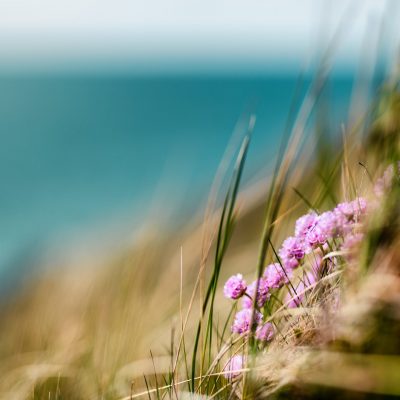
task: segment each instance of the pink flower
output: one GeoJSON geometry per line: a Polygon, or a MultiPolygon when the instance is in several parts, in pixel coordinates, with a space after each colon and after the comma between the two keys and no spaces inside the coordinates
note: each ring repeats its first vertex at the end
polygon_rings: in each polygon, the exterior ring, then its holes
{"type": "MultiPolygon", "coordinates": [[[[261,277],[259,281],[257,293],[257,306],[262,308],[270,296],[270,288],[267,279],[261,277]]],[[[252,308],[257,282],[258,281],[253,281],[248,287],[246,291],[247,296],[243,296],[242,303],[244,308],[252,308]]]]}
{"type": "Polygon", "coordinates": [[[338,232],[343,235],[348,233],[352,231],[354,224],[360,220],[363,217],[367,210],[367,202],[363,197],[359,197],[354,200],[350,202],[339,203],[334,210],[335,216],[336,214],[338,232]]]}
{"type": "MultiPolygon", "coordinates": [[[[250,332],[251,328],[250,323],[251,325],[251,320],[253,312],[253,309],[244,309],[236,313],[234,321],[232,327],[232,333],[245,334],[250,332]]],[[[263,317],[261,313],[254,309],[254,325],[258,325],[262,320],[263,317]]]]}
{"type": "Polygon", "coordinates": [[[226,379],[232,379],[240,375],[244,365],[244,359],[242,355],[234,355],[234,356],[230,358],[228,362],[224,368],[224,375],[226,379]]]}
{"type": "Polygon", "coordinates": [[[311,247],[307,250],[309,251],[314,248],[324,244],[333,237],[337,234],[337,223],[338,221],[334,212],[328,211],[323,213],[316,218],[315,223],[313,227],[309,229],[305,236],[305,242],[311,247]]]}
{"type": "Polygon", "coordinates": [[[282,287],[284,284],[288,283],[288,279],[285,273],[285,272],[279,263],[275,263],[268,265],[265,269],[263,276],[265,278],[270,289],[274,289],[282,287]]]}
{"type": "Polygon", "coordinates": [[[318,216],[315,212],[311,212],[311,213],[306,214],[301,217],[296,221],[295,228],[295,236],[300,238],[305,236],[309,230],[311,230],[315,225],[317,221],[318,216]]]}
{"type": "Polygon", "coordinates": [[[311,248],[314,248],[325,243],[327,243],[326,242],[328,238],[323,229],[317,225],[312,230],[307,233],[306,237],[306,241],[311,248]]]}
{"type": "Polygon", "coordinates": [[[224,286],[224,293],[225,297],[233,299],[237,299],[241,297],[245,292],[247,288],[246,283],[243,278],[243,277],[240,273],[229,278],[226,282],[224,286]]]}
{"type": "Polygon", "coordinates": [[[335,211],[339,214],[346,217],[349,219],[353,217],[354,213],[354,208],[352,202],[341,202],[343,203],[339,203],[335,208],[335,211]]]}
{"type": "Polygon", "coordinates": [[[367,210],[367,203],[366,199],[362,197],[359,197],[354,200],[350,202],[339,203],[334,210],[334,211],[339,219],[339,221],[344,222],[347,218],[347,221],[354,221],[358,218],[365,214],[367,210]]]}
{"type": "Polygon", "coordinates": [[[338,222],[335,213],[331,211],[328,211],[321,214],[318,219],[318,226],[321,231],[328,239],[333,237],[337,235],[337,224],[338,222]]]}
{"type": "Polygon", "coordinates": [[[255,336],[258,340],[265,342],[272,340],[273,337],[275,333],[273,325],[268,322],[264,324],[259,326],[256,331],[255,336]]]}
{"type": "Polygon", "coordinates": [[[281,248],[279,251],[279,255],[282,261],[284,267],[290,270],[295,268],[299,265],[299,261],[304,258],[305,254],[305,246],[304,242],[300,238],[294,237],[288,237],[283,243],[281,248]]]}

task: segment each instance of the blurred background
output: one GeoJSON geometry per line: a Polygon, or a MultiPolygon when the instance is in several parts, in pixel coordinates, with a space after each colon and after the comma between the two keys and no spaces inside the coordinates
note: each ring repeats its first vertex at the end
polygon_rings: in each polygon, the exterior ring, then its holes
{"type": "Polygon", "coordinates": [[[3,0],[0,6],[0,295],[14,290],[18,281],[32,271],[32,264],[62,265],[64,260],[98,258],[131,244],[139,231],[149,224],[160,230],[183,224],[202,213],[215,172],[233,133],[241,129],[243,116],[254,113],[257,119],[244,179],[246,185],[251,185],[270,167],[282,136],[293,100],[300,101],[317,69],[327,63],[332,69],[325,91],[330,113],[324,128],[335,136],[348,119],[355,93],[366,101],[357,102],[358,111],[375,90],[396,54],[399,37],[395,24],[398,6],[395,1],[369,0],[358,1],[280,0],[127,1],[83,0],[53,1],[3,0]]]}

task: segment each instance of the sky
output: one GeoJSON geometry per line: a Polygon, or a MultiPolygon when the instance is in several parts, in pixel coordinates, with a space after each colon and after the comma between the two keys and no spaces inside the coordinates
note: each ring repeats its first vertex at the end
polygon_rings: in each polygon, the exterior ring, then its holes
{"type": "Polygon", "coordinates": [[[295,63],[309,63],[320,49],[326,47],[343,18],[347,19],[336,58],[343,64],[351,64],[359,53],[366,35],[377,36],[381,19],[389,0],[237,0],[63,0],[2,0],[0,4],[0,69],[20,69],[107,68],[122,69],[133,66],[139,69],[165,69],[221,67],[229,69],[244,66],[261,67],[295,63]]]}

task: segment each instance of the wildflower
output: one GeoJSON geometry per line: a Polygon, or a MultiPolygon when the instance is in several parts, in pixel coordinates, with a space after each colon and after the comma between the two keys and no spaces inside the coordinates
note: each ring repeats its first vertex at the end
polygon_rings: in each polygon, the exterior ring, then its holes
{"type": "Polygon", "coordinates": [[[265,278],[270,289],[274,289],[282,287],[282,286],[288,282],[288,279],[282,267],[279,263],[274,263],[269,265],[265,268],[263,275],[264,279],[265,278]]]}
{"type": "MultiPolygon", "coordinates": [[[[232,332],[234,333],[243,334],[248,333],[251,329],[251,321],[253,313],[253,309],[244,309],[236,313],[234,321],[232,327],[232,332]]],[[[262,314],[258,311],[254,309],[254,325],[258,325],[262,320],[262,314]]]]}
{"type": "Polygon", "coordinates": [[[362,197],[359,197],[354,200],[350,202],[339,203],[334,210],[339,221],[343,223],[347,221],[348,222],[355,222],[355,220],[365,214],[367,209],[367,203],[366,199],[362,197]]]}
{"type": "Polygon", "coordinates": [[[271,341],[275,333],[273,325],[268,322],[264,324],[259,326],[256,331],[255,336],[257,339],[264,342],[271,341]]]}
{"type": "MultiPolygon", "coordinates": [[[[267,279],[262,276],[259,280],[257,292],[257,298],[256,303],[258,307],[262,308],[270,296],[270,287],[267,279]]],[[[242,302],[244,308],[252,308],[253,304],[253,301],[257,284],[257,280],[249,284],[245,294],[248,296],[244,296],[242,302]]]]}
{"type": "Polygon", "coordinates": [[[310,248],[314,248],[327,242],[328,237],[324,231],[321,227],[317,225],[311,230],[307,233],[306,237],[306,241],[310,248]]]}
{"type": "Polygon", "coordinates": [[[352,230],[352,221],[351,221],[353,214],[353,209],[350,205],[350,203],[345,202],[347,203],[340,203],[335,207],[333,211],[335,215],[337,222],[337,226],[339,234],[340,235],[342,235],[352,230]]]}
{"type": "Polygon", "coordinates": [[[343,203],[339,203],[335,208],[336,213],[337,213],[340,215],[347,217],[347,219],[349,219],[353,217],[354,213],[353,203],[351,202],[341,202],[343,203]]]}
{"type": "Polygon", "coordinates": [[[309,230],[310,230],[314,227],[317,222],[318,215],[314,212],[313,212],[306,214],[301,217],[296,221],[295,228],[295,236],[300,238],[305,236],[309,230]]]}
{"type": "Polygon", "coordinates": [[[338,231],[341,235],[345,235],[349,233],[353,230],[355,223],[366,213],[367,209],[367,202],[363,197],[359,197],[354,200],[350,202],[339,203],[334,210],[337,220],[337,225],[338,231]]]}
{"type": "Polygon", "coordinates": [[[283,243],[281,248],[279,251],[279,255],[285,268],[289,269],[294,269],[299,265],[299,261],[304,258],[305,254],[305,247],[304,243],[300,238],[294,237],[288,237],[283,243]]]}
{"type": "Polygon", "coordinates": [[[241,274],[237,274],[229,278],[226,282],[224,286],[224,293],[225,297],[233,299],[237,299],[241,297],[246,291],[247,288],[246,283],[241,274]]]}
{"type": "Polygon", "coordinates": [[[244,365],[244,357],[241,355],[233,355],[229,360],[227,364],[225,365],[224,370],[224,375],[226,379],[232,379],[239,376],[240,375],[244,365]]]}
{"type": "Polygon", "coordinates": [[[335,213],[331,211],[326,211],[319,216],[318,221],[318,227],[321,231],[325,235],[327,239],[331,238],[337,235],[338,233],[337,228],[337,224],[338,222],[335,213]]]}

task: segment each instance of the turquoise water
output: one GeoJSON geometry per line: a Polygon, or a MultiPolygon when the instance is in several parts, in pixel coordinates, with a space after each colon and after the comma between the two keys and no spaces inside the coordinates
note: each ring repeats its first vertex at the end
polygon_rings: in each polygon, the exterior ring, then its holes
{"type": "MultiPolygon", "coordinates": [[[[294,75],[272,75],[265,76],[199,77],[75,76],[17,76],[0,78],[0,180],[2,189],[0,199],[0,271],[12,268],[32,252],[41,251],[57,237],[91,227],[101,227],[112,222],[133,228],[151,213],[153,203],[162,204],[177,217],[190,213],[203,204],[211,181],[237,121],[242,114],[256,112],[257,122],[249,157],[246,179],[250,179],[258,166],[267,164],[275,153],[285,125],[298,78],[294,75]]],[[[344,75],[331,79],[329,97],[332,109],[333,131],[346,119],[346,112],[352,87],[352,77],[344,75]]]]}

